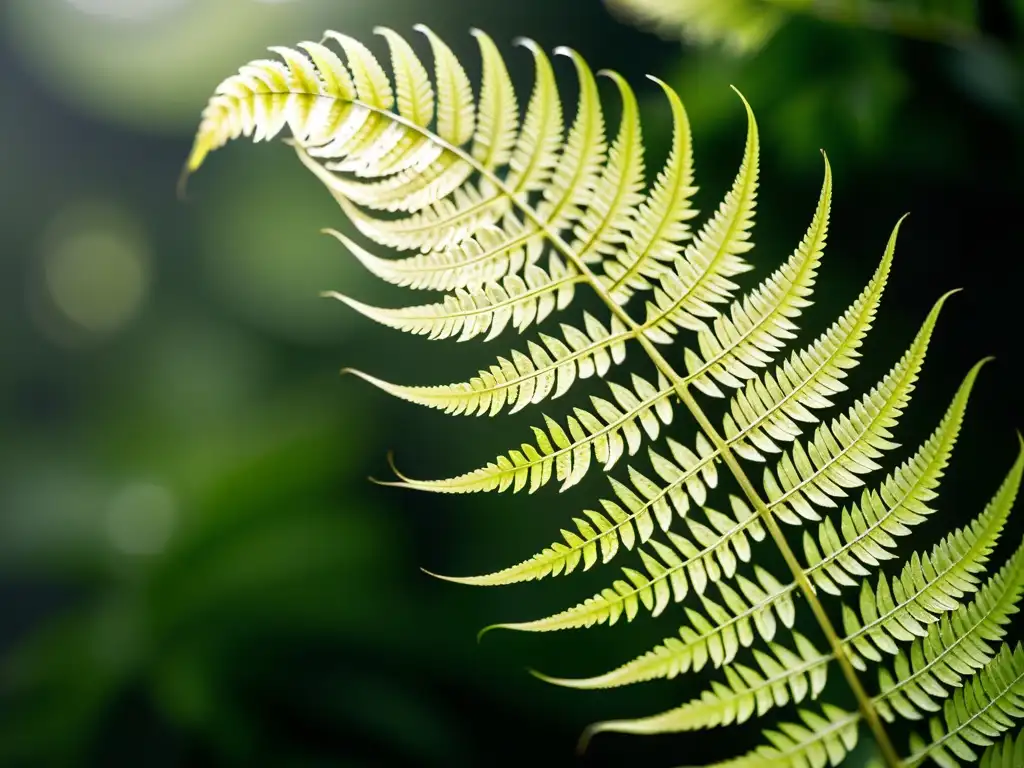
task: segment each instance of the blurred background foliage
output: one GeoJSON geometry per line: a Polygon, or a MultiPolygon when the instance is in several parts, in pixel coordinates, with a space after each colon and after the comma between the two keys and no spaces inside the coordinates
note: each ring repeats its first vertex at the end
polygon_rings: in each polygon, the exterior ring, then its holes
{"type": "MultiPolygon", "coordinates": [[[[680,44],[623,23],[597,0],[437,0],[6,0],[0,6],[0,147],[0,292],[6,312],[0,328],[0,605],[0,766],[317,766],[676,765],[730,756],[755,743],[756,724],[720,737],[598,738],[583,759],[572,756],[579,729],[597,718],[651,714],[697,692],[693,679],[603,693],[559,691],[524,674],[526,665],[564,676],[600,672],[674,631],[672,618],[556,636],[491,635],[479,646],[474,633],[487,623],[539,616],[587,596],[610,576],[606,570],[547,584],[481,591],[434,581],[417,568],[459,575],[493,570],[537,551],[605,482],[599,478],[562,496],[430,497],[371,485],[367,475],[385,476],[388,449],[413,476],[437,476],[469,468],[523,437],[534,413],[497,421],[455,420],[391,400],[337,370],[351,365],[400,382],[431,383],[464,377],[510,343],[507,333],[487,350],[400,337],[316,296],[330,287],[371,302],[390,303],[401,295],[370,281],[320,228],[344,226],[340,212],[284,146],[234,146],[214,157],[181,204],[173,191],[199,112],[216,83],[267,46],[317,38],[326,26],[369,40],[372,26],[425,23],[447,38],[475,74],[470,26],[486,29],[501,43],[526,94],[529,57],[509,45],[515,35],[574,46],[594,64],[627,74],[642,98],[651,166],[661,163],[670,131],[666,103],[644,74],[655,73],[678,87],[694,123],[700,204],[707,211],[727,188],[742,149],[743,111],[727,85],[736,84],[754,104],[764,134],[758,241],[762,276],[794,247],[812,211],[821,175],[820,147],[828,151],[836,176],[833,235],[806,333],[817,333],[857,292],[874,267],[895,218],[910,209],[883,314],[853,385],[868,386],[892,364],[938,293],[955,286],[967,289],[947,309],[921,387],[900,433],[906,456],[937,420],[967,367],[985,353],[999,358],[983,375],[935,522],[914,536],[919,549],[978,512],[1014,455],[1014,428],[1024,427],[1019,366],[1024,156],[1024,1],[979,2],[968,40],[928,42],[789,11],[756,45],[680,44]]],[[[1001,555],[1020,539],[1024,514],[1020,511],[1001,555]]]]}

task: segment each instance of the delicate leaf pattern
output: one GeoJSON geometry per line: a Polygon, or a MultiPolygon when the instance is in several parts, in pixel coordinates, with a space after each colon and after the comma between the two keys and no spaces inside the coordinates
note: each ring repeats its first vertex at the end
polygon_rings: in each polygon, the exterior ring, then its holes
{"type": "MultiPolygon", "coordinates": [[[[598,467],[608,476],[612,492],[575,516],[556,542],[516,564],[485,575],[446,579],[474,585],[510,584],[594,569],[630,552],[635,558],[606,588],[568,609],[540,619],[493,625],[532,632],[582,628],[680,612],[684,622],[677,635],[609,673],[582,679],[539,677],[574,688],[607,688],[714,667],[710,687],[693,700],[653,717],[599,723],[587,731],[654,733],[723,727],[796,705],[751,753],[717,764],[738,767],[839,765],[858,743],[860,725],[868,725],[884,764],[895,768],[932,760],[945,767],[980,758],[987,768],[1006,768],[1021,762],[1021,737],[996,742],[1024,713],[1024,651],[1003,641],[1024,589],[1024,546],[993,575],[985,575],[1017,495],[1024,466],[1024,449],[983,513],[933,546],[909,554],[895,576],[876,573],[932,513],[982,363],[968,373],[935,431],[899,466],[877,481],[920,375],[947,294],[939,300],[892,369],[835,418],[821,417],[845,391],[889,279],[900,223],[896,225],[873,276],[843,314],[819,336],[794,350],[801,313],[810,303],[829,232],[833,186],[829,163],[811,222],[788,260],[748,287],[760,166],[757,122],[746,100],[747,136],[736,179],[712,214],[695,227],[693,155],[689,119],[676,92],[656,78],[672,115],[672,146],[648,184],[637,95],[618,73],[593,71],[577,52],[560,47],[552,60],[534,41],[518,40],[534,63],[533,90],[521,101],[500,50],[484,32],[474,31],[483,66],[479,94],[449,45],[420,24],[431,65],[396,31],[380,27],[386,58],[346,35],[328,31],[322,42],[272,49],[281,60],[254,60],[219,85],[205,110],[186,171],[197,170],[210,152],[239,136],[268,141],[287,129],[300,161],[324,184],[356,231],[327,230],[372,274],[400,288],[443,292],[438,299],[400,308],[377,307],[332,290],[326,293],[380,324],[431,339],[492,340],[510,329],[527,337],[468,378],[445,384],[396,384],[357,370],[352,373],[398,398],[455,415],[491,416],[556,405],[584,379],[601,379],[588,403],[538,418],[531,437],[478,469],[434,481],[400,477],[390,485],[441,493],[536,492],[556,481],[564,491],[598,467]],[[929,721],[901,758],[886,729],[898,718],[929,721]],[[576,72],[576,104],[569,117],[554,72],[560,60],[576,72]],[[825,700],[838,669],[858,706],[846,711],[825,700]],[[790,570],[784,577],[759,561],[757,551],[770,538],[790,570]],[[621,107],[616,125],[606,125],[600,83],[616,91],[621,107]],[[698,396],[729,398],[718,426],[706,414],[698,396]],[[797,613],[810,610],[821,633],[796,630],[797,613]],[[577,310],[573,301],[584,291],[596,296],[598,309],[577,310]],[[697,423],[682,435],[667,433],[687,413],[697,423]],[[654,365],[642,374],[625,368],[628,355],[654,365]],[[823,605],[835,598],[841,621],[835,625],[823,605]],[[803,536],[794,552],[781,525],[803,536]],[[723,474],[739,488],[716,496],[723,474]],[[861,681],[878,679],[874,695],[861,681]]],[[[773,15],[768,10],[742,37],[748,42],[771,31],[773,15]]]]}

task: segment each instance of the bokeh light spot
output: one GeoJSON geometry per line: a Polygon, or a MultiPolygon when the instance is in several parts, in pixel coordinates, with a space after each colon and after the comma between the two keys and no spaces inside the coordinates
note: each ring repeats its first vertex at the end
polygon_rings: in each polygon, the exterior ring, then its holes
{"type": "Polygon", "coordinates": [[[42,244],[42,287],[51,316],[74,330],[92,335],[106,335],[121,329],[136,316],[145,299],[150,283],[150,256],[148,243],[137,220],[123,208],[110,204],[87,203],[70,207],[59,214],[53,221],[42,244]]]}
{"type": "Polygon", "coordinates": [[[147,483],[136,483],[123,488],[110,502],[106,515],[106,529],[109,540],[115,549],[130,555],[151,555],[160,553],[168,543],[176,521],[176,509],[174,499],[169,490],[161,486],[147,483]]]}

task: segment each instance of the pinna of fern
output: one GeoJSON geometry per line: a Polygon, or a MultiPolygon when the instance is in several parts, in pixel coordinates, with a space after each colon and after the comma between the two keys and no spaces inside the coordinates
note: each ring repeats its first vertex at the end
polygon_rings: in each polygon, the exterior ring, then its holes
{"type": "MultiPolygon", "coordinates": [[[[798,708],[765,734],[767,744],[722,766],[818,766],[841,764],[867,725],[882,761],[891,768],[933,760],[946,767],[973,760],[1024,715],[1024,651],[1003,640],[1024,586],[1022,550],[985,577],[1021,483],[1023,451],[981,514],[928,549],[901,556],[901,541],[932,514],[982,362],[971,369],[933,433],[905,462],[877,480],[917,382],[948,294],[938,301],[903,354],[879,382],[826,422],[877,316],[895,254],[897,223],[875,273],[849,307],[819,336],[797,347],[797,320],[810,301],[828,235],[833,183],[827,158],[817,205],[802,238],[782,265],[745,290],[759,179],[758,125],[746,100],[747,138],[735,181],[713,213],[697,229],[689,120],[678,95],[658,79],[674,120],[671,147],[660,169],[647,181],[637,100],[627,81],[606,71],[622,105],[617,127],[607,129],[596,76],[578,53],[561,47],[578,79],[578,101],[568,127],[551,60],[535,42],[519,40],[535,62],[535,80],[524,110],[495,42],[474,30],[484,72],[478,95],[452,49],[420,25],[433,58],[433,76],[405,37],[380,28],[391,58],[391,77],[366,45],[331,31],[320,41],[273,49],[281,59],[252,61],[219,85],[205,110],[187,169],[194,172],[211,152],[239,135],[269,141],[287,128],[300,161],[321,181],[367,244],[329,230],[372,274],[396,286],[445,294],[407,308],[374,307],[336,291],[327,294],[380,324],[435,340],[529,336],[467,380],[426,385],[396,384],[359,371],[357,375],[391,395],[453,415],[495,416],[542,406],[550,410],[583,379],[600,379],[600,392],[558,417],[544,413],[528,440],[472,471],[435,481],[400,477],[390,485],[439,493],[536,492],[556,481],[564,491],[598,469],[608,477],[612,492],[581,512],[550,546],[520,562],[483,576],[445,577],[465,584],[496,585],[536,580],[597,568],[631,551],[639,561],[593,597],[548,618],[497,626],[533,632],[585,627],[670,613],[682,603],[679,634],[612,672],[582,680],[544,678],[579,689],[623,685],[714,667],[722,675],[700,696],[667,713],[592,727],[646,734],[711,728],[768,716],[771,708],[798,708]],[[894,745],[886,728],[898,717],[929,722],[903,752],[894,745]],[[853,693],[858,709],[850,712],[823,700],[834,667],[853,693]],[[753,556],[770,537],[789,573],[773,573],[753,556]],[[798,611],[812,613],[821,636],[815,640],[794,629],[798,611]],[[705,413],[700,396],[728,400],[719,427],[705,413]],[[582,290],[596,295],[604,309],[569,314],[582,290]],[[630,355],[649,359],[655,374],[641,376],[625,367],[630,355]],[[739,493],[716,493],[722,472],[733,477],[739,493]],[[897,576],[878,573],[883,562],[903,560],[897,576]],[[676,428],[678,417],[688,412],[695,426],[676,428]],[[793,548],[782,525],[803,537],[793,548]]],[[[996,767],[1019,748],[1010,740],[983,758],[996,767]]]]}

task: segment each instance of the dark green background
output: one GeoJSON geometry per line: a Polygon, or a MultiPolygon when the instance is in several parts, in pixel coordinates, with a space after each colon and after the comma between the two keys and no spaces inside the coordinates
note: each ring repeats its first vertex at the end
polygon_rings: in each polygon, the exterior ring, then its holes
{"type": "MultiPolygon", "coordinates": [[[[387,477],[386,451],[413,477],[440,477],[470,469],[527,437],[535,410],[496,420],[455,419],[391,399],[337,370],[351,365],[393,381],[424,384],[464,378],[520,342],[508,333],[489,345],[428,342],[379,327],[316,293],[329,288],[387,306],[422,299],[373,282],[321,227],[346,225],[332,200],[285,147],[236,144],[212,156],[180,203],[173,191],[199,112],[216,83],[269,44],[292,44],[332,27],[366,40],[377,23],[405,32],[421,21],[445,36],[478,80],[471,25],[490,31],[508,57],[524,100],[529,83],[528,54],[509,45],[519,35],[580,50],[595,68],[616,68],[634,82],[643,103],[650,167],[660,166],[670,131],[664,99],[643,74],[655,73],[679,88],[694,127],[699,206],[709,212],[728,187],[742,151],[744,113],[729,84],[740,87],[759,115],[763,151],[754,280],[764,276],[792,251],[814,209],[826,149],[835,170],[834,227],[803,341],[825,328],[867,282],[898,215],[910,210],[878,325],[852,382],[858,394],[892,366],[939,293],[963,287],[944,311],[918,392],[899,433],[904,459],[933,427],[971,363],[990,353],[999,359],[983,372],[936,516],[903,546],[922,550],[978,513],[1015,456],[1014,430],[1024,426],[1019,377],[1024,153],[1020,2],[983,3],[984,46],[964,50],[798,19],[761,52],[742,59],[661,40],[618,21],[590,0],[296,2],[166,0],[148,17],[121,22],[83,12],[101,0],[5,0],[0,13],[0,520],[0,766],[58,766],[667,766],[729,757],[756,744],[758,728],[655,738],[600,736],[582,760],[572,754],[580,729],[592,720],[660,712],[700,690],[692,678],[596,694],[553,689],[525,673],[527,666],[566,676],[594,674],[635,656],[677,628],[678,605],[657,620],[546,636],[495,633],[477,645],[476,630],[491,622],[534,618],[567,606],[609,582],[611,568],[559,581],[483,590],[436,581],[418,569],[461,575],[490,571],[533,554],[608,486],[597,476],[567,494],[432,496],[371,485],[367,476],[387,477]]],[[[1021,512],[997,555],[1004,558],[1024,533],[1021,512]]],[[[758,560],[785,576],[768,544],[758,560]]],[[[562,59],[557,70],[572,99],[571,67],[562,59]]],[[[694,428],[683,417],[672,432],[689,442],[694,428]]],[[[850,706],[836,674],[835,700],[850,706]]]]}

